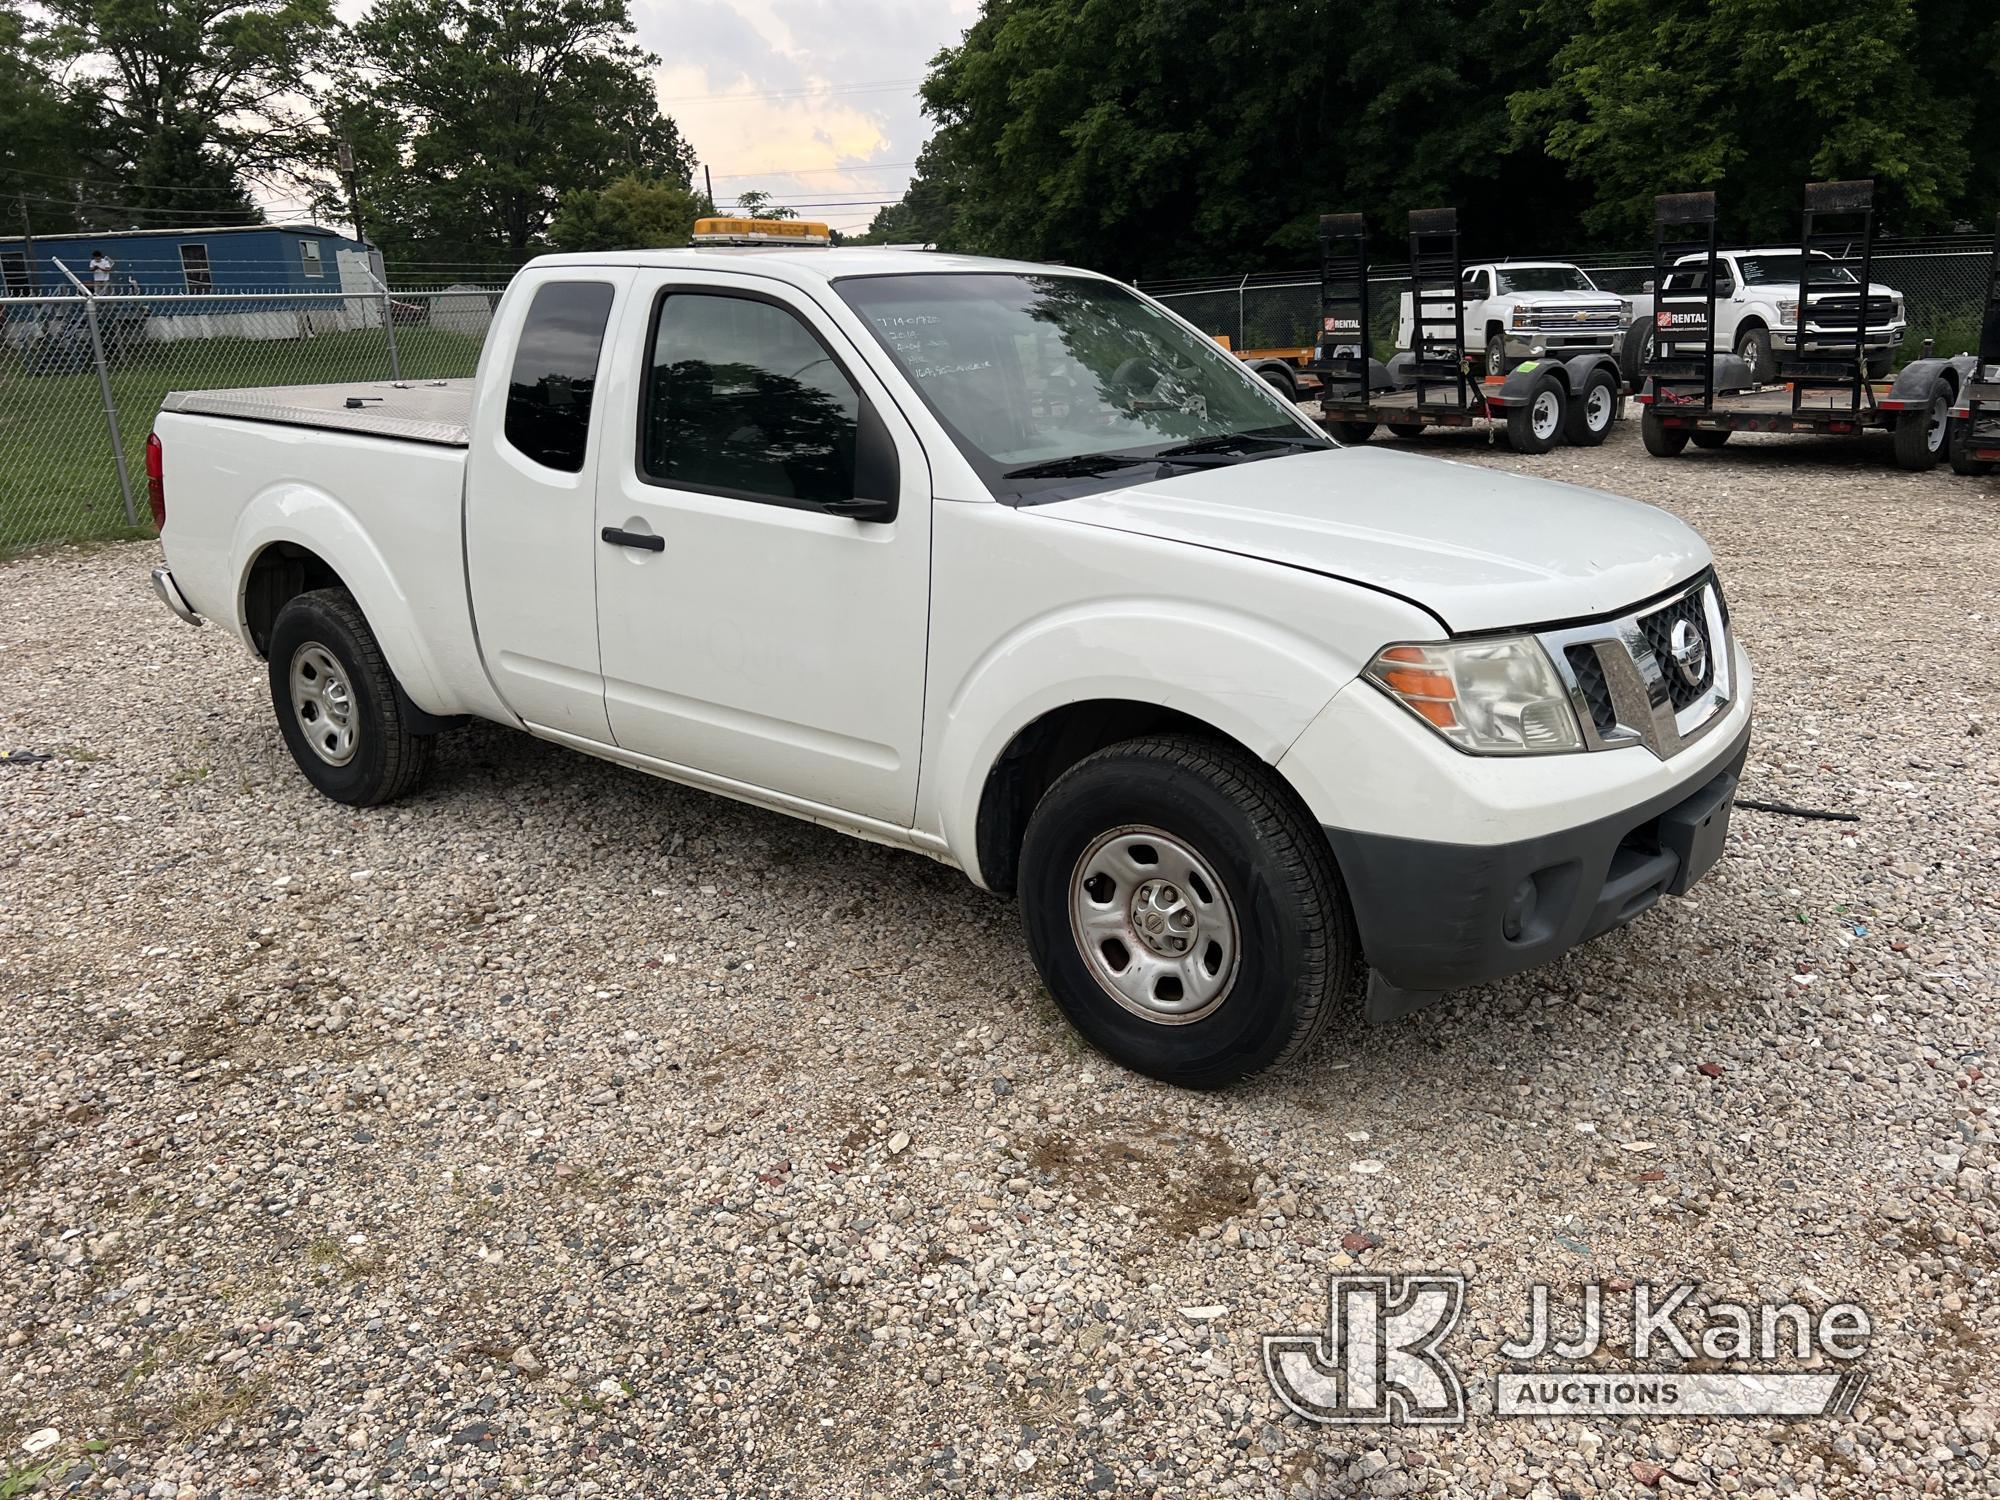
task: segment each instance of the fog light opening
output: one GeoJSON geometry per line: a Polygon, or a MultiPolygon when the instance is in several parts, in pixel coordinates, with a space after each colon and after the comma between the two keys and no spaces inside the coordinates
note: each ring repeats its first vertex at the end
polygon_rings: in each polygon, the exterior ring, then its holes
{"type": "Polygon", "coordinates": [[[1508,941],[1519,941],[1534,919],[1538,900],[1538,890],[1535,880],[1531,877],[1522,880],[1513,892],[1503,917],[1503,934],[1508,941]]]}

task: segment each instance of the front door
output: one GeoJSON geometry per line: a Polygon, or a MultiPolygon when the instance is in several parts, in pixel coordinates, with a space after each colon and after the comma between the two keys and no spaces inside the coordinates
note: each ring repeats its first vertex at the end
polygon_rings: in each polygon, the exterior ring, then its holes
{"type": "Polygon", "coordinates": [[[905,828],[913,817],[922,722],[929,584],[930,476],[914,434],[850,342],[803,293],[766,277],[642,272],[622,324],[605,413],[608,434],[598,480],[598,623],[607,716],[618,746],[713,778],[905,828]],[[857,450],[894,451],[895,519],[869,522],[834,513],[855,495],[857,450]]]}

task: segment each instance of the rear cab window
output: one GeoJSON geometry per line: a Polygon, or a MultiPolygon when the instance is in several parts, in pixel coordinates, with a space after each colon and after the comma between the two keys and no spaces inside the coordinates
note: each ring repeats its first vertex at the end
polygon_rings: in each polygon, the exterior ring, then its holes
{"type": "Polygon", "coordinates": [[[504,431],[507,443],[533,461],[560,472],[577,473],[584,467],[599,360],[614,293],[612,284],[594,281],[549,282],[537,289],[522,326],[510,374],[504,431]]]}

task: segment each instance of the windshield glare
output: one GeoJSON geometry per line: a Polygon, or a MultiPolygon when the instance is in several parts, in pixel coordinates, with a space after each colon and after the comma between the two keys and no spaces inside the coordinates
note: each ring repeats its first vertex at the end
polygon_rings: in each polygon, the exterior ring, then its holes
{"type": "MultiPolygon", "coordinates": [[[[1798,253],[1767,255],[1743,255],[1738,258],[1744,281],[1749,285],[1782,284],[1798,285],[1806,258],[1798,253]]],[[[1814,255],[1812,259],[1811,278],[1815,281],[1832,281],[1852,284],[1856,281],[1852,273],[1828,256],[1814,255]]]]}
{"type": "Polygon", "coordinates": [[[1287,418],[1287,409],[1226,350],[1187,329],[1122,286],[1089,278],[1004,273],[972,273],[843,278],[834,283],[838,294],[862,316],[938,417],[948,425],[988,482],[1007,490],[1006,469],[1073,457],[1139,451],[1238,434],[1275,435],[1305,443],[1326,442],[1302,417],[1287,418]]]}
{"type": "Polygon", "coordinates": [[[1598,290],[1582,271],[1573,267],[1517,267],[1496,270],[1501,293],[1565,291],[1594,291],[1598,290]]]}

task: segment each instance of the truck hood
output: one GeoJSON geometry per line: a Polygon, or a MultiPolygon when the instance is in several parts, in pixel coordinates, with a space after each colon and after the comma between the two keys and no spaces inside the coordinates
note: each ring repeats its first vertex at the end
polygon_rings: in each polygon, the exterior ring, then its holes
{"type": "Polygon", "coordinates": [[[1661,510],[1622,497],[1508,472],[1389,450],[1350,447],[1175,474],[1147,483],[1034,506],[1026,514],[1256,557],[1392,593],[1424,607],[1455,633],[1515,628],[1616,613],[1693,576],[1713,559],[1695,530],[1661,510]]]}
{"type": "Polygon", "coordinates": [[[1568,290],[1556,290],[1504,294],[1532,307],[1569,308],[1579,310],[1593,308],[1618,308],[1621,299],[1614,294],[1598,291],[1568,290]]]}

